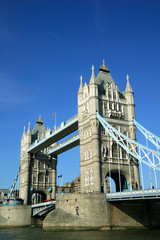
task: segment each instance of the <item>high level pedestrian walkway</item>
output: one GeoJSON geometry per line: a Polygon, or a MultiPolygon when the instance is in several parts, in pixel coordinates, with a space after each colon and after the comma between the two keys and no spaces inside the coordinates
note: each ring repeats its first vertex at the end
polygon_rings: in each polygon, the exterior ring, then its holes
{"type": "Polygon", "coordinates": [[[65,137],[78,129],[78,115],[75,115],[75,116],[71,118],[67,121],[66,122],[62,122],[61,125],[51,132],[49,136],[45,136],[45,137],[41,139],[37,139],[33,144],[31,144],[27,152],[29,153],[33,153],[33,154],[51,145],[61,139],[65,137]]]}

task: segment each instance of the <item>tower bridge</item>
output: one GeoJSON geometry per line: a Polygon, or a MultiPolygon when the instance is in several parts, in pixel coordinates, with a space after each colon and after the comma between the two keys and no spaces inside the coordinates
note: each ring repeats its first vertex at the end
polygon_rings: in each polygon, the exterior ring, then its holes
{"type": "MultiPolygon", "coordinates": [[[[128,196],[133,191],[144,190],[143,174],[139,172],[143,163],[154,169],[155,181],[156,188],[158,188],[156,174],[156,170],[160,170],[160,155],[158,150],[153,150],[136,142],[136,127],[141,130],[148,140],[152,142],[159,150],[159,139],[153,134],[145,129],[135,121],[135,115],[134,94],[129,81],[129,77],[127,74],[127,82],[125,92],[121,92],[112,77],[104,61],[99,70],[97,78],[94,72],[94,68],[92,65],[92,72],[89,84],[83,84],[83,77],[80,78],[80,84],[78,92],[78,114],[74,116],[66,122],[62,122],[60,126],[51,131],[50,129],[45,129],[43,122],[40,117],[31,133],[30,123],[26,132],[25,128],[21,140],[21,153],[20,166],[21,170],[20,179],[20,196],[24,201],[25,204],[31,204],[32,195],[41,196],[43,200],[56,197],[56,180],[57,156],[62,153],[78,145],[80,146],[80,167],[81,193],[106,193],[109,199],[118,197],[122,198],[121,192],[128,192],[128,196]],[[113,179],[116,186],[116,194],[112,193],[111,179],[113,179]],[[75,135],[60,143],[57,142],[75,132],[75,135]],[[140,174],[141,176],[141,184],[140,181],[140,174]]],[[[36,204],[39,198],[36,197],[36,204]]]]}

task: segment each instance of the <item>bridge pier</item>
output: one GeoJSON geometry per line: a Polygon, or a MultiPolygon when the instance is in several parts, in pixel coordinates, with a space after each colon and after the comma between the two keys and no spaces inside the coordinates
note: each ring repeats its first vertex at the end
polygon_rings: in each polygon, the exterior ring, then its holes
{"type": "Polygon", "coordinates": [[[146,200],[122,201],[111,203],[106,201],[105,194],[95,194],[89,193],[87,194],[66,194],[57,196],[56,203],[56,209],[49,213],[46,217],[43,222],[43,228],[46,229],[101,229],[105,230],[112,229],[123,229],[160,228],[159,216],[160,208],[160,202],[153,200],[146,200]]]}

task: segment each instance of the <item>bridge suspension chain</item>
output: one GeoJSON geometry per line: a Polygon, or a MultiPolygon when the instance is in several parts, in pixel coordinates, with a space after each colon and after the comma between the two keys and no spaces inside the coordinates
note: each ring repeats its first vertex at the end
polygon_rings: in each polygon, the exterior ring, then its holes
{"type": "Polygon", "coordinates": [[[127,153],[131,155],[141,163],[142,162],[154,169],[160,171],[160,152],[154,150],[142,145],[137,142],[133,140],[132,140],[123,134],[113,127],[100,116],[98,112],[96,113],[97,117],[100,122],[110,136],[114,139],[116,143],[120,145],[127,153]]]}
{"type": "Polygon", "coordinates": [[[158,150],[160,149],[160,138],[155,135],[146,129],[135,120],[133,120],[134,125],[138,128],[145,137],[153,144],[157,147],[157,151],[158,150]]]}

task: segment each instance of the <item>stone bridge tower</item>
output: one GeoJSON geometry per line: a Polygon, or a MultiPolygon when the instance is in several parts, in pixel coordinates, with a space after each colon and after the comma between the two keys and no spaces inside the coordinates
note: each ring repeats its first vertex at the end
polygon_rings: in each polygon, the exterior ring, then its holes
{"type": "Polygon", "coordinates": [[[56,172],[57,160],[57,156],[51,157],[47,154],[47,148],[40,151],[35,154],[31,154],[27,153],[30,144],[35,142],[42,138],[47,134],[49,134],[49,129],[45,129],[43,122],[40,117],[37,121],[32,133],[30,127],[30,123],[27,132],[24,130],[21,141],[21,154],[20,165],[21,169],[20,180],[20,198],[24,199],[24,204],[31,204],[32,200],[34,204],[50,198],[55,198],[56,190],[56,172]]]}
{"type": "Polygon", "coordinates": [[[93,65],[92,67],[92,74],[88,86],[85,82],[84,86],[82,76],[80,79],[80,85],[78,93],[78,120],[80,139],[80,158],[81,180],[81,192],[101,192],[110,191],[108,177],[112,178],[114,180],[116,187],[116,191],[121,191],[139,188],[139,173],[138,162],[134,159],[126,154],[126,152],[116,144],[101,125],[96,117],[96,111],[98,111],[101,116],[118,130],[130,138],[136,141],[136,129],[132,121],[135,117],[134,93],[133,92],[129,81],[129,77],[127,74],[127,83],[125,92],[121,92],[111,76],[103,60],[103,65],[100,66],[99,73],[96,79],[93,65]]]}

